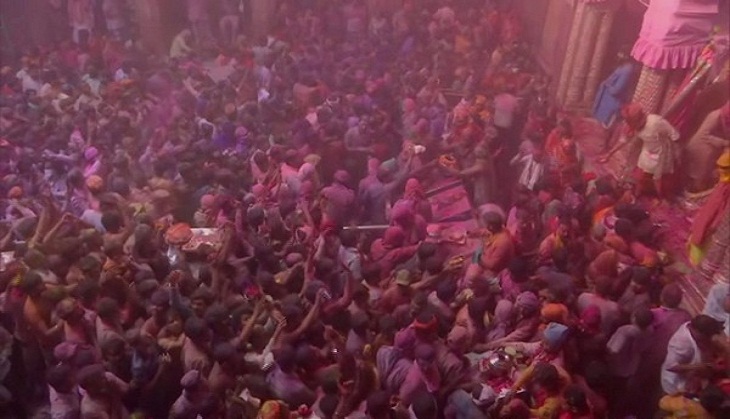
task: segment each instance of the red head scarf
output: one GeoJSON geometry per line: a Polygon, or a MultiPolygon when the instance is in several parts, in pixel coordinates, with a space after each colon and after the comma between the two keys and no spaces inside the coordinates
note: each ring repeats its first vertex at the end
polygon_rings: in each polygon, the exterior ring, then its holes
{"type": "Polygon", "coordinates": [[[621,111],[621,115],[626,123],[627,127],[626,134],[629,136],[633,136],[638,131],[642,129],[646,123],[647,116],[640,104],[636,103],[630,103],[623,107],[621,111]]]}

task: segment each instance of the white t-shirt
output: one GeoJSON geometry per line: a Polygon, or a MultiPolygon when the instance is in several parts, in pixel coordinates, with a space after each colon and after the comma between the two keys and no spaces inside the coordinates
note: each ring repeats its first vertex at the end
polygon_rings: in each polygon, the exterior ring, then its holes
{"type": "Polygon", "coordinates": [[[670,340],[667,347],[667,354],[661,370],[661,384],[664,392],[671,395],[686,391],[686,379],[680,374],[669,371],[672,368],[681,365],[697,364],[701,362],[701,355],[698,347],[691,335],[688,327],[690,322],[681,325],[670,340]]]}

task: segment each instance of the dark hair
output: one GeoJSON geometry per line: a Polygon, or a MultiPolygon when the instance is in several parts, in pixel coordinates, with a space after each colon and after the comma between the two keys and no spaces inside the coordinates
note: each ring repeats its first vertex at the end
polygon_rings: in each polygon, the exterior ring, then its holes
{"type": "Polygon", "coordinates": [[[417,254],[420,259],[426,259],[436,254],[438,248],[435,243],[425,242],[419,245],[417,250],[417,254]]]}
{"type": "Polygon", "coordinates": [[[216,362],[221,363],[232,360],[236,355],[236,350],[233,345],[227,342],[223,342],[215,346],[213,350],[213,357],[216,362]]]}
{"type": "MultiPolygon", "coordinates": [[[[700,392],[699,401],[703,408],[713,415],[722,407],[727,398],[722,389],[715,385],[710,384],[700,392]]],[[[714,417],[728,417],[726,416],[718,415],[714,417]]]]}
{"type": "Polygon", "coordinates": [[[455,296],[458,288],[456,281],[447,280],[439,282],[436,288],[436,295],[441,301],[446,302],[450,302],[455,296]]]}
{"type": "Polygon", "coordinates": [[[518,257],[511,260],[508,265],[508,270],[510,273],[513,281],[519,283],[526,281],[529,277],[529,267],[527,262],[523,257],[518,257]]]}
{"type": "Polygon", "coordinates": [[[193,316],[187,319],[184,326],[184,332],[186,336],[194,340],[201,339],[205,336],[208,329],[205,321],[199,318],[193,316]]]}
{"type": "Polygon", "coordinates": [[[424,390],[422,390],[414,395],[411,407],[415,415],[419,419],[435,419],[438,417],[439,409],[437,401],[432,394],[424,390]]]}
{"type": "Polygon", "coordinates": [[[339,232],[339,237],[342,245],[346,247],[355,247],[357,244],[357,233],[353,230],[343,230],[339,232]]]}
{"type": "Polygon", "coordinates": [[[46,381],[53,389],[57,391],[60,387],[69,382],[73,372],[71,367],[67,364],[59,364],[49,368],[46,374],[46,381]]]}
{"type": "Polygon", "coordinates": [[[661,292],[660,297],[661,301],[663,305],[669,308],[677,308],[681,303],[683,296],[683,292],[681,288],[675,283],[671,283],[664,286],[661,292]]]}
{"type": "Polygon", "coordinates": [[[116,300],[112,298],[108,297],[103,297],[98,301],[96,305],[97,316],[103,320],[109,320],[113,319],[117,317],[119,313],[119,306],[116,300]]]}
{"type": "Polygon", "coordinates": [[[21,283],[21,287],[22,291],[28,294],[34,291],[39,285],[43,283],[43,279],[39,273],[33,270],[26,273],[21,283]]]}
{"type": "Polygon", "coordinates": [[[467,306],[467,310],[469,315],[472,319],[481,319],[484,315],[488,308],[488,299],[483,297],[473,299],[469,302],[467,306]]]}
{"type": "Polygon", "coordinates": [[[631,271],[631,281],[635,283],[644,287],[647,287],[651,285],[651,271],[645,267],[639,266],[634,266],[631,271]]]}
{"type": "Polygon", "coordinates": [[[650,326],[653,321],[653,315],[649,308],[639,308],[633,312],[633,316],[635,319],[636,325],[643,330],[650,326]]]}
{"type": "Polygon", "coordinates": [[[98,296],[100,291],[100,287],[94,279],[88,278],[84,278],[78,285],[75,289],[74,293],[83,303],[88,304],[94,301],[98,296]]]}
{"type": "Polygon", "coordinates": [[[543,362],[536,365],[533,378],[536,383],[545,388],[547,392],[552,393],[559,391],[561,383],[560,380],[560,376],[556,367],[552,364],[543,362]]]}
{"type": "Polygon", "coordinates": [[[690,323],[691,327],[705,337],[709,338],[713,336],[722,332],[723,328],[723,323],[707,315],[701,314],[692,319],[690,323]]]}
{"type": "Polygon", "coordinates": [[[123,217],[115,211],[102,213],[101,222],[106,231],[110,233],[117,233],[121,228],[123,224],[123,217]]]}
{"type": "Polygon", "coordinates": [[[215,303],[208,307],[205,312],[204,317],[205,321],[211,326],[221,323],[225,322],[229,317],[229,313],[225,306],[219,303],[215,303]]]}

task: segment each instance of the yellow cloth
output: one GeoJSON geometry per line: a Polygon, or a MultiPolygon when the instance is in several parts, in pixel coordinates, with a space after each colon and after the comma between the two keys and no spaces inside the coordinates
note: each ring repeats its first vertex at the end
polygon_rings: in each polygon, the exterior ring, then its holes
{"type": "Polygon", "coordinates": [[[690,263],[694,266],[698,266],[705,257],[705,250],[699,246],[689,243],[689,259],[690,263]]]}
{"type": "Polygon", "coordinates": [[[711,419],[712,417],[702,406],[699,402],[694,401],[679,395],[673,396],[664,396],[659,403],[659,408],[669,414],[664,418],[675,419],[711,419]]]}

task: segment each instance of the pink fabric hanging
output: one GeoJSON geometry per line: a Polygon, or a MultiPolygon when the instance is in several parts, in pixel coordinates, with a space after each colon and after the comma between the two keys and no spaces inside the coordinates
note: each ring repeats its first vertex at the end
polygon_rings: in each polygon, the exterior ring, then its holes
{"type": "Polygon", "coordinates": [[[719,11],[718,0],[664,0],[651,2],[645,14],[639,37],[633,48],[631,55],[648,67],[661,70],[690,68],[694,65],[702,50],[709,40],[711,31],[719,11]]]}

